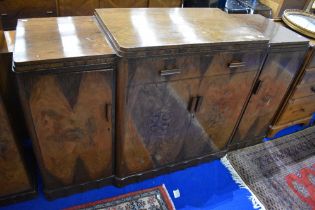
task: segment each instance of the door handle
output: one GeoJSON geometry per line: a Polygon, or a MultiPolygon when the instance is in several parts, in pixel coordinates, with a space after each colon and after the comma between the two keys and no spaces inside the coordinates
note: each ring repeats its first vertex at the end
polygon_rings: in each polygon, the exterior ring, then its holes
{"type": "Polygon", "coordinates": [[[199,112],[200,109],[203,101],[203,96],[197,96],[196,99],[197,97],[197,101],[195,107],[195,111],[196,113],[199,112]]]}
{"type": "Polygon", "coordinates": [[[261,88],[263,81],[262,80],[258,80],[254,86],[253,90],[253,94],[256,95],[257,95],[259,91],[261,88]]]}
{"type": "Polygon", "coordinates": [[[195,110],[196,105],[197,101],[197,97],[192,97],[189,104],[188,109],[190,113],[193,113],[195,110]]]}
{"type": "Polygon", "coordinates": [[[192,97],[189,104],[188,109],[190,113],[195,113],[199,111],[201,107],[203,99],[203,96],[195,96],[197,97],[192,97]]]}
{"type": "Polygon", "coordinates": [[[178,74],[182,73],[181,72],[181,70],[179,69],[171,69],[167,70],[164,70],[160,71],[160,76],[168,76],[178,74]]]}
{"type": "Polygon", "coordinates": [[[112,105],[110,104],[106,104],[105,107],[105,116],[107,121],[110,122],[112,117],[111,114],[112,116],[112,105]]]}
{"type": "Polygon", "coordinates": [[[232,62],[227,66],[231,69],[240,68],[241,67],[245,67],[246,66],[246,62],[232,62]]]}

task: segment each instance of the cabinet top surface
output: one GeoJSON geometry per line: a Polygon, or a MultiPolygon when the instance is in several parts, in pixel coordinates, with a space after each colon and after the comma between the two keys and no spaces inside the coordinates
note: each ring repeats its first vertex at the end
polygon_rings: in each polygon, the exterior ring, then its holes
{"type": "Polygon", "coordinates": [[[151,8],[121,9],[96,9],[96,15],[99,21],[107,33],[117,49],[121,51],[134,51],[140,48],[143,49],[162,48],[160,47],[187,45],[196,47],[201,46],[208,46],[239,43],[263,43],[269,41],[259,31],[245,24],[240,23],[236,18],[218,9],[202,8],[151,8]]]}
{"type": "Polygon", "coordinates": [[[22,64],[26,62],[44,62],[48,60],[52,60],[57,61],[61,59],[84,58],[95,56],[114,56],[114,52],[110,45],[103,34],[100,30],[94,17],[61,17],[57,18],[45,18],[23,19],[18,21],[16,32],[14,53],[13,54],[13,58],[16,65],[22,64]]]}
{"type": "Polygon", "coordinates": [[[266,38],[270,39],[269,43],[272,45],[282,45],[287,46],[287,44],[296,44],[307,45],[309,41],[310,40],[293,31],[287,28],[280,23],[278,23],[270,19],[264,18],[263,16],[259,15],[253,15],[235,14],[233,16],[239,19],[244,24],[248,25],[248,27],[250,27],[254,28],[262,33],[263,33],[266,38]]]}

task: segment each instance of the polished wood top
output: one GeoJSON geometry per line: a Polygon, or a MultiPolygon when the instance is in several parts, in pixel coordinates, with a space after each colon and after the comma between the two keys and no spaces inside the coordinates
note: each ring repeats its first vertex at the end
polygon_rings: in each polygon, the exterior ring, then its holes
{"type": "Polygon", "coordinates": [[[193,47],[222,45],[231,46],[231,44],[246,45],[249,43],[266,43],[269,41],[256,29],[240,23],[239,20],[218,9],[202,8],[138,8],[132,9],[128,8],[120,8],[118,9],[96,9],[96,14],[99,21],[104,28],[114,45],[116,50],[123,52],[141,50],[148,50],[165,48],[173,46],[185,46],[193,47]]]}
{"type": "Polygon", "coordinates": [[[289,29],[285,27],[280,23],[278,23],[271,19],[268,19],[260,15],[254,15],[234,14],[230,16],[232,16],[239,19],[241,23],[259,31],[264,34],[264,36],[270,40],[269,42],[271,46],[282,45],[287,46],[288,44],[293,45],[307,45],[309,41],[308,39],[289,29]]]}
{"type": "Polygon", "coordinates": [[[61,17],[57,18],[44,18],[24,19],[20,19],[17,24],[15,46],[13,57],[15,65],[21,65],[29,62],[33,63],[40,62],[44,62],[50,60],[57,60],[61,59],[66,60],[70,60],[74,58],[78,58],[82,59],[91,57],[92,56],[115,56],[113,50],[103,34],[100,30],[94,17],[61,17]]]}

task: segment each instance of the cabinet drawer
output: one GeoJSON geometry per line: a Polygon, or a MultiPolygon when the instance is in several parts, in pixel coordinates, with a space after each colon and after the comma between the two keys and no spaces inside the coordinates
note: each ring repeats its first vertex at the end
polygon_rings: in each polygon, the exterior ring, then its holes
{"type": "Polygon", "coordinates": [[[295,91],[292,97],[292,99],[296,99],[305,97],[315,95],[315,83],[313,84],[299,85],[297,86],[295,91]]]}
{"type": "Polygon", "coordinates": [[[315,112],[315,95],[311,96],[294,100],[290,100],[290,101],[284,111],[277,124],[284,124],[301,119],[305,118],[311,115],[315,112]]]}
{"type": "Polygon", "coordinates": [[[304,85],[305,84],[315,84],[315,68],[311,68],[313,69],[306,69],[306,70],[302,79],[300,83],[300,84],[304,85]]]}
{"type": "Polygon", "coordinates": [[[248,53],[221,53],[205,55],[180,56],[174,57],[139,59],[131,59],[128,63],[128,86],[147,83],[153,83],[193,78],[203,77],[207,76],[226,75],[251,71],[256,71],[259,69],[264,53],[260,51],[248,53]]]}
{"type": "Polygon", "coordinates": [[[38,1],[32,0],[28,1],[20,0],[15,1],[9,0],[1,0],[0,3],[0,14],[2,18],[3,24],[5,30],[13,29],[16,27],[17,19],[25,18],[40,17],[49,17],[56,16],[56,4],[54,0],[46,0],[38,1]]]}

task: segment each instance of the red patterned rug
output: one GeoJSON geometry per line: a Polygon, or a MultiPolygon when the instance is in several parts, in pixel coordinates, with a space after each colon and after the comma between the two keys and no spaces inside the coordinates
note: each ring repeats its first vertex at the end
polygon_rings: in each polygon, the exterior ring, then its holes
{"type": "Polygon", "coordinates": [[[222,159],[223,164],[229,169],[234,179],[241,187],[246,188],[253,194],[251,198],[255,207],[261,207],[261,209],[275,210],[282,209],[288,210],[291,209],[315,210],[315,126],[302,131],[270,141],[254,146],[242,149],[228,153],[226,157],[222,159]]]}
{"type": "Polygon", "coordinates": [[[114,197],[102,200],[97,201],[65,209],[67,210],[88,210],[92,209],[113,210],[175,210],[173,203],[164,185],[130,193],[114,197]]]}

